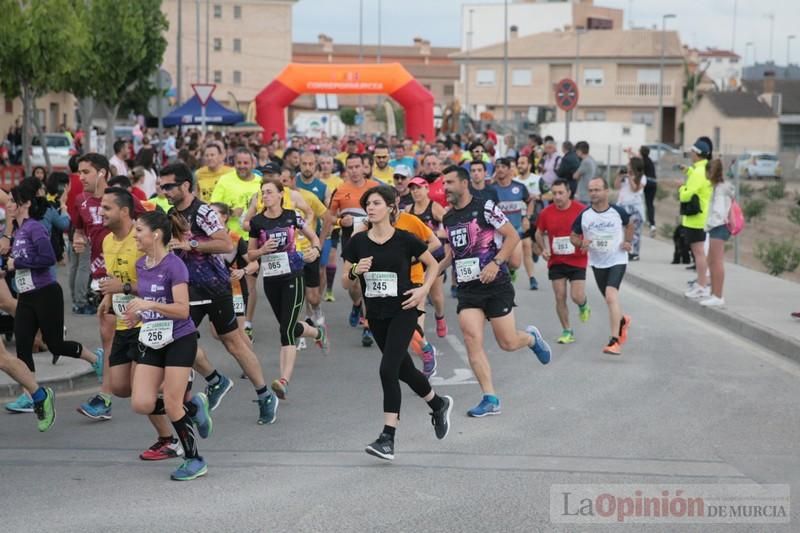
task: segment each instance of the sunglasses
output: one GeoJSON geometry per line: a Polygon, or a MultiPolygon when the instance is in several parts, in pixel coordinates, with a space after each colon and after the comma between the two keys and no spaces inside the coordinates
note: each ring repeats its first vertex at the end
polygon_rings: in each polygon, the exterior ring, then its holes
{"type": "Polygon", "coordinates": [[[180,184],[176,183],[169,183],[165,184],[161,184],[160,188],[165,191],[169,191],[180,186],[180,184]]]}
{"type": "Polygon", "coordinates": [[[409,179],[407,176],[399,175],[395,174],[397,175],[394,175],[394,179],[395,181],[399,181],[409,179]]]}

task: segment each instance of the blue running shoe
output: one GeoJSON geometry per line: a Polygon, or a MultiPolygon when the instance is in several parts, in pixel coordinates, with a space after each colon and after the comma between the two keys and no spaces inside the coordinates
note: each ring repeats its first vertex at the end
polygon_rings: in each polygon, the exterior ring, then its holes
{"type": "Polygon", "coordinates": [[[92,366],[97,376],[99,382],[102,383],[103,373],[103,364],[104,352],[103,348],[97,348],[94,352],[97,358],[96,362],[92,366]]]}
{"type": "Polygon", "coordinates": [[[234,385],[232,381],[224,375],[220,374],[220,379],[216,385],[208,385],[206,389],[206,394],[208,401],[210,410],[214,411],[219,405],[224,396],[232,389],[234,385]]]}
{"type": "Polygon", "coordinates": [[[213,432],[213,422],[210,413],[208,397],[203,393],[196,393],[190,401],[198,408],[195,414],[191,418],[197,429],[200,437],[205,439],[213,432]]]}
{"type": "Polygon", "coordinates": [[[535,326],[526,326],[526,331],[534,337],[534,344],[530,347],[539,360],[543,364],[549,364],[551,357],[551,349],[547,342],[545,341],[540,332],[535,326]]]}
{"type": "Polygon", "coordinates": [[[279,403],[279,400],[275,394],[271,394],[263,399],[254,400],[258,403],[260,412],[258,422],[259,425],[270,424],[275,423],[277,411],[279,403]]]}
{"type": "Polygon", "coordinates": [[[497,415],[501,414],[499,399],[498,398],[497,403],[493,402],[488,396],[484,395],[484,396],[479,404],[468,411],[467,415],[471,417],[483,417],[491,415],[497,415]]]}
{"type": "Polygon", "coordinates": [[[12,413],[31,413],[34,411],[34,407],[33,400],[27,394],[23,393],[17,399],[12,402],[6,404],[5,407],[6,410],[12,413]]]}
{"type": "Polygon", "coordinates": [[[363,332],[362,333],[362,338],[361,342],[363,347],[370,347],[373,345],[374,339],[371,333],[371,332],[368,328],[364,328],[363,332]]]}
{"type": "Polygon", "coordinates": [[[111,399],[106,400],[102,395],[97,394],[87,402],[81,404],[77,409],[78,412],[93,420],[109,420],[112,418],[111,413],[111,399]]]}
{"type": "Polygon", "coordinates": [[[199,457],[190,458],[186,459],[179,468],[174,471],[171,475],[171,480],[182,481],[186,481],[193,480],[207,474],[207,465],[203,458],[198,456],[199,457]]]}
{"type": "Polygon", "coordinates": [[[529,289],[532,290],[538,290],[538,282],[534,276],[531,276],[529,280],[529,289]]]}
{"type": "Polygon", "coordinates": [[[358,326],[360,322],[362,315],[361,306],[356,306],[354,305],[351,310],[349,317],[349,325],[354,328],[358,326]]]}

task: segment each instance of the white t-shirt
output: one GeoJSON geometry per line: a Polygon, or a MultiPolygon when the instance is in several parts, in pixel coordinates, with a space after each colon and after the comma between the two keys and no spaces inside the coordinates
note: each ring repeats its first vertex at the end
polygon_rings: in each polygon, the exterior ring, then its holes
{"type": "Polygon", "coordinates": [[[629,222],[629,216],[627,212],[617,205],[612,204],[605,211],[599,212],[590,207],[583,211],[576,219],[573,225],[572,231],[587,240],[591,241],[588,252],[589,265],[598,268],[609,268],[616,265],[628,265],[628,253],[622,249],[625,227],[629,222]]]}
{"type": "Polygon", "coordinates": [[[517,176],[515,180],[525,185],[528,190],[530,196],[536,198],[541,197],[541,192],[540,183],[542,180],[541,176],[531,173],[525,178],[522,178],[522,176],[517,176]]]}
{"type": "Polygon", "coordinates": [[[617,204],[622,205],[637,205],[644,209],[644,188],[647,183],[647,178],[642,175],[641,182],[641,187],[638,192],[633,192],[631,187],[630,178],[626,177],[622,181],[618,194],[617,204]]]}

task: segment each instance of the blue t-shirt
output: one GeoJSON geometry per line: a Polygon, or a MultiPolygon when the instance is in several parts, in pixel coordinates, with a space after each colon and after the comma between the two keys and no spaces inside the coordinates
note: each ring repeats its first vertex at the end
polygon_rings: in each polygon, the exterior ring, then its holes
{"type": "Polygon", "coordinates": [[[522,219],[526,212],[529,195],[527,187],[523,184],[513,179],[510,184],[504,187],[495,182],[491,187],[498,193],[498,206],[508,219],[511,224],[519,231],[521,231],[522,225],[522,219]]]}
{"type": "Polygon", "coordinates": [[[327,187],[326,184],[316,177],[309,183],[304,182],[302,178],[298,176],[295,181],[296,185],[299,189],[303,189],[313,193],[324,205],[325,202],[326,191],[327,187]]]}
{"type": "Polygon", "coordinates": [[[413,171],[416,171],[417,163],[416,159],[410,156],[405,156],[399,159],[394,159],[389,162],[389,166],[396,168],[400,165],[404,165],[413,171]]]}

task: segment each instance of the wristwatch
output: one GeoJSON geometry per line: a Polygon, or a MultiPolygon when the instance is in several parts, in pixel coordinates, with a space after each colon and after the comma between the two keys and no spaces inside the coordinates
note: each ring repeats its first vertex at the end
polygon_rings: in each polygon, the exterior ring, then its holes
{"type": "Polygon", "coordinates": [[[123,286],[123,292],[125,295],[129,295],[132,291],[132,285],[129,283],[125,283],[123,286]]]}
{"type": "Polygon", "coordinates": [[[503,267],[502,266],[504,263],[504,261],[501,261],[496,258],[493,258],[492,261],[494,263],[499,267],[503,267]]]}
{"type": "Polygon", "coordinates": [[[199,246],[199,242],[197,240],[193,239],[189,241],[189,245],[191,249],[195,249],[199,246]]]}

